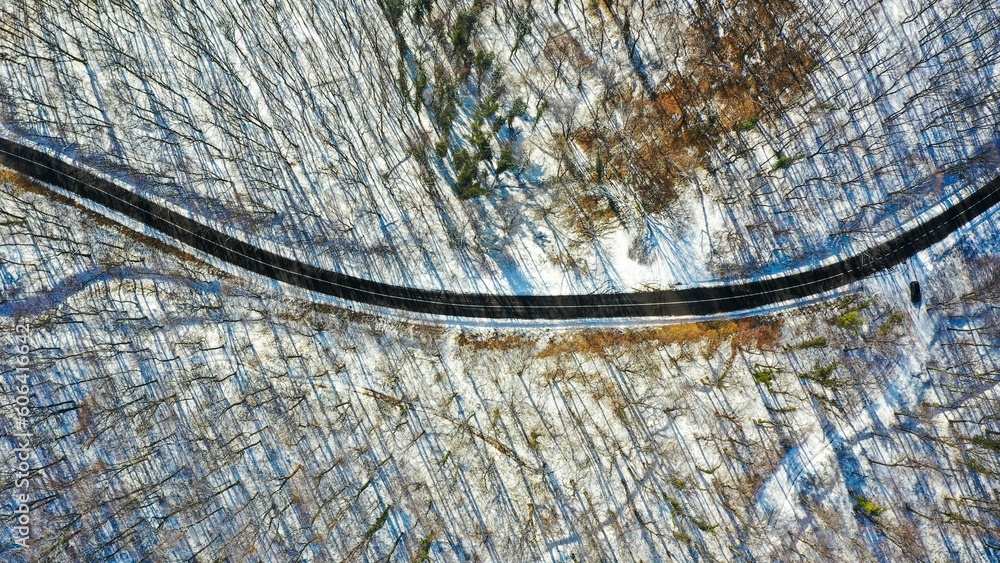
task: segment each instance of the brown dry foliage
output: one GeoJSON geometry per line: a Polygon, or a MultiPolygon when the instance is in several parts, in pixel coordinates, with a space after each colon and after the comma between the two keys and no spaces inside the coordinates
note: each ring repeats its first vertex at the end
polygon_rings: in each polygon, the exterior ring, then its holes
{"type": "Polygon", "coordinates": [[[30,178],[12,170],[6,169],[0,169],[0,184],[8,184],[16,189],[15,193],[24,192],[41,193],[45,188],[30,178]]]}
{"type": "Polygon", "coordinates": [[[575,200],[575,205],[570,212],[573,217],[574,232],[582,240],[592,240],[601,236],[614,229],[620,222],[618,214],[613,205],[611,199],[603,195],[584,194],[575,200]]]}
{"type": "Polygon", "coordinates": [[[805,76],[817,65],[810,43],[811,38],[804,32],[798,7],[792,0],[776,0],[748,3],[726,0],[714,6],[702,3],[693,24],[685,31],[687,56],[682,65],[659,83],[651,95],[640,91],[610,91],[603,102],[602,115],[592,124],[575,130],[570,136],[590,157],[593,164],[592,177],[594,181],[614,180],[633,185],[648,212],[662,212],[677,196],[676,185],[682,175],[709,166],[708,157],[724,134],[764,115],[781,113],[790,99],[809,91],[805,76]]]}
{"type": "Polygon", "coordinates": [[[536,340],[527,335],[511,332],[506,333],[500,332],[489,335],[478,334],[469,332],[461,332],[457,338],[457,345],[464,347],[471,347],[475,352],[484,351],[498,351],[522,349],[534,346],[536,340]]]}
{"type": "Polygon", "coordinates": [[[586,55],[579,41],[567,34],[555,36],[547,40],[543,52],[543,54],[550,64],[557,69],[561,69],[563,64],[567,63],[578,73],[583,71],[592,69],[595,64],[593,59],[586,55]]]}
{"type": "Polygon", "coordinates": [[[747,349],[767,350],[773,349],[781,336],[783,322],[780,318],[754,317],[754,318],[661,326],[636,329],[619,329],[603,328],[587,329],[552,338],[538,354],[539,359],[571,354],[605,357],[616,351],[628,350],[644,345],[662,347],[674,344],[687,345],[704,343],[706,352],[716,349],[729,340],[732,350],[747,349]]]}

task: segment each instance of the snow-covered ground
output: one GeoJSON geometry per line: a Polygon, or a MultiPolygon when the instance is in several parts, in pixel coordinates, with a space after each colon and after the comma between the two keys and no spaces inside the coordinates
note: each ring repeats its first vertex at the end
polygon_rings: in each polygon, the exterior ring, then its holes
{"type": "MultiPolygon", "coordinates": [[[[374,560],[476,560],[505,561],[773,559],[994,560],[1000,555],[998,381],[1000,242],[996,212],[840,300],[770,316],[707,324],[573,330],[464,328],[401,322],[309,302],[263,281],[232,277],[6,175],[0,190],[1,331],[12,336],[18,324],[30,327],[31,466],[43,468],[28,481],[33,526],[31,551],[13,551],[9,516],[0,517],[3,558],[95,559],[374,560]],[[908,280],[923,282],[926,305],[915,309],[908,301],[908,280]]],[[[13,450],[13,362],[4,361],[4,450],[13,450]]],[[[4,358],[17,356],[13,340],[4,338],[4,358]]],[[[2,495],[12,495],[15,480],[4,478],[2,495]]]]}
{"type": "MultiPolygon", "coordinates": [[[[10,509],[0,510],[0,558],[7,560],[304,560],[329,561],[1000,560],[1000,365],[1000,212],[994,210],[937,246],[829,301],[759,316],[693,325],[456,327],[345,309],[272,282],[219,269],[0,170],[0,308],[3,448],[15,450],[19,397],[30,400],[31,477],[19,488],[13,454],[0,460],[0,493],[7,504],[26,488],[31,500],[31,549],[14,550],[10,509]],[[909,281],[921,281],[925,303],[909,304],[909,281]],[[15,365],[23,356],[30,370],[25,396],[15,365]],[[19,325],[28,328],[29,354],[16,347],[19,325]]],[[[953,1],[809,2],[436,1],[0,1],[0,124],[4,134],[46,147],[265,247],[336,270],[393,283],[455,290],[556,293],[666,287],[803,267],[890,235],[946,199],[976,187],[999,171],[1000,16],[994,3],[953,1]],[[464,201],[457,196],[463,180],[490,192],[464,201]],[[462,176],[470,150],[484,159],[462,176]],[[512,168],[498,174],[505,148],[512,168]]]]}
{"type": "Polygon", "coordinates": [[[393,283],[482,292],[556,293],[639,289],[757,274],[826,258],[858,240],[896,231],[900,224],[958,190],[975,186],[998,171],[1000,41],[997,8],[988,3],[919,1],[758,4],[772,10],[718,4],[585,2],[581,1],[432,3],[418,25],[415,11],[421,3],[383,2],[176,2],[56,2],[0,2],[0,115],[7,133],[102,169],[255,242],[325,267],[393,283]],[[464,202],[455,195],[457,151],[470,148],[477,114],[493,98],[498,108],[481,126],[500,125],[489,138],[494,159],[479,168],[492,192],[464,202]],[[668,163],[661,186],[647,187],[626,165],[632,157],[668,163]],[[485,62],[463,65],[456,29],[477,4],[481,9],[468,48],[485,62]],[[443,133],[438,101],[447,85],[455,88],[455,117],[443,133]],[[699,44],[748,41],[762,46],[740,58],[699,44]],[[494,176],[502,146],[509,146],[521,168],[494,176]],[[649,103],[645,88],[667,109],[637,124],[649,103]],[[447,141],[444,159],[432,154],[440,140],[447,141]],[[670,103],[671,98],[686,101],[682,116],[670,103]],[[391,7],[406,6],[394,27],[391,7]],[[684,86],[691,76],[709,85],[684,86]],[[732,66],[726,75],[710,68],[732,66]],[[774,69],[759,59],[774,57],[774,69]]]}

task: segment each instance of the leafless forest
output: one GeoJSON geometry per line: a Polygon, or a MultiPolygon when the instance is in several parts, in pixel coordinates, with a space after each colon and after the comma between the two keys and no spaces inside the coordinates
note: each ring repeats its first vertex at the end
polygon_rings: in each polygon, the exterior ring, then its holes
{"type": "Polygon", "coordinates": [[[731,2],[506,1],[234,2],[7,1],[0,4],[0,117],[10,133],[101,169],[251,240],[328,267],[396,283],[481,291],[559,292],[641,288],[757,274],[819,259],[897,229],[911,217],[997,171],[999,44],[996,9],[989,1],[803,3],[787,0],[750,4],[731,2]]]}
{"type": "MultiPolygon", "coordinates": [[[[12,560],[383,561],[923,561],[1000,559],[1000,227],[993,212],[913,260],[833,299],[757,317],[663,326],[470,327],[392,320],[216,268],[156,239],[132,232],[11,172],[0,171],[0,305],[2,408],[13,410],[15,326],[31,327],[32,531],[29,550],[14,548],[8,508],[0,513],[0,558],[12,560]],[[909,303],[907,282],[923,280],[924,306],[909,303]]],[[[63,155],[267,248],[362,277],[452,290],[552,292],[634,289],[756,275],[816,261],[897,231],[914,217],[998,174],[1000,11],[992,2],[824,2],[465,1],[164,0],[157,2],[0,0],[0,132],[63,155]]],[[[2,502],[15,493],[14,465],[0,459],[2,502]]],[[[15,447],[11,415],[0,416],[5,453],[15,447]]]]}

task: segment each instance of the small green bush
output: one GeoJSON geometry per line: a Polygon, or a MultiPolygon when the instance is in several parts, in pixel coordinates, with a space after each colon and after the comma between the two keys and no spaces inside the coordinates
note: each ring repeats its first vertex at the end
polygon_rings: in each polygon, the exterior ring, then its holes
{"type": "Polygon", "coordinates": [[[452,125],[458,114],[458,91],[454,84],[449,81],[443,72],[436,72],[433,94],[431,101],[431,109],[433,113],[434,122],[439,132],[443,135],[448,135],[451,131],[452,125]]]}
{"type": "Polygon", "coordinates": [[[493,159],[493,152],[491,139],[491,135],[485,130],[479,128],[479,126],[473,126],[469,141],[475,150],[476,157],[481,161],[488,161],[493,159]]]}
{"type": "Polygon", "coordinates": [[[532,430],[529,436],[529,440],[528,444],[531,449],[535,451],[539,451],[541,447],[541,439],[542,433],[537,430],[532,430]]]}
{"type": "Polygon", "coordinates": [[[366,543],[371,540],[372,536],[382,528],[386,522],[393,505],[386,506],[382,513],[372,525],[367,530],[364,535],[364,542],[366,543]]]}
{"type": "Polygon", "coordinates": [[[519,169],[519,163],[510,146],[502,146],[500,152],[499,158],[496,167],[496,174],[499,175],[507,171],[519,169]]]}
{"type": "Polygon", "coordinates": [[[698,527],[698,529],[704,532],[714,533],[714,532],[717,527],[716,525],[713,525],[705,521],[697,519],[693,519],[694,524],[698,527]]]}
{"type": "Polygon", "coordinates": [[[971,458],[965,462],[966,467],[972,472],[986,475],[990,475],[993,473],[986,466],[974,458],[971,458]]]}
{"type": "Polygon", "coordinates": [[[800,155],[792,156],[785,156],[779,153],[777,156],[778,157],[775,163],[772,168],[772,171],[783,170],[789,168],[793,164],[802,158],[800,155]]]}
{"type": "Polygon", "coordinates": [[[521,97],[517,97],[514,101],[505,118],[508,127],[512,126],[512,122],[516,118],[522,117],[526,114],[528,107],[526,102],[521,97]]]}
{"type": "Polygon", "coordinates": [[[435,154],[438,158],[443,158],[447,155],[449,147],[448,139],[442,138],[436,143],[434,148],[435,154]]]}
{"type": "Polygon", "coordinates": [[[855,333],[859,332],[863,320],[859,311],[853,310],[849,310],[833,318],[831,322],[838,327],[849,330],[855,333]]]}
{"type": "Polygon", "coordinates": [[[1000,453],[1000,439],[991,438],[982,434],[972,438],[972,443],[976,445],[994,452],[1000,453]]]}
{"type": "Polygon", "coordinates": [[[428,77],[426,72],[422,66],[418,66],[414,83],[414,111],[419,110],[420,106],[424,103],[424,99],[423,95],[428,85],[428,77]]]}
{"type": "Polygon", "coordinates": [[[794,345],[794,348],[800,350],[815,348],[823,348],[828,346],[828,338],[821,336],[806,340],[794,345]]]}
{"type": "Polygon", "coordinates": [[[412,560],[413,563],[422,563],[430,561],[429,553],[434,541],[433,533],[431,533],[421,539],[417,551],[412,560]]]}
{"type": "Polygon", "coordinates": [[[406,0],[380,0],[379,4],[386,18],[393,29],[397,29],[403,14],[406,7],[406,0]]]}
{"type": "Polygon", "coordinates": [[[515,15],[515,39],[511,54],[512,55],[516,53],[520,47],[524,39],[530,31],[531,27],[536,15],[533,9],[530,9],[530,3],[527,11],[519,13],[515,15]]]}
{"type": "Polygon", "coordinates": [[[464,200],[471,199],[488,193],[487,189],[483,187],[479,176],[478,163],[478,158],[463,148],[455,152],[453,159],[453,163],[456,174],[455,189],[458,196],[464,200]]]}
{"type": "Polygon", "coordinates": [[[534,130],[538,123],[542,118],[544,114],[548,107],[548,101],[543,99],[536,106],[535,115],[533,119],[532,130],[534,130]]]}
{"type": "Polygon", "coordinates": [[[856,310],[860,311],[868,308],[872,304],[872,300],[859,300],[858,295],[849,295],[838,300],[836,304],[837,308],[842,311],[851,310],[856,310]]]}
{"type": "Polygon", "coordinates": [[[413,7],[412,20],[417,26],[422,26],[425,20],[425,16],[430,13],[431,9],[432,9],[434,0],[415,0],[412,4],[413,7]]]}
{"type": "Polygon", "coordinates": [[[476,35],[479,24],[479,18],[483,10],[483,6],[481,2],[477,0],[469,10],[461,11],[454,20],[454,25],[450,31],[449,38],[453,47],[455,57],[464,64],[471,62],[475,55],[471,52],[472,42],[476,35]]]}
{"type": "Polygon", "coordinates": [[[666,497],[666,499],[670,505],[675,515],[679,515],[684,513],[683,506],[678,499],[671,497],[666,497]]]}
{"type": "Polygon", "coordinates": [[[904,315],[899,312],[893,312],[888,317],[881,325],[878,330],[878,335],[881,337],[885,337],[891,335],[894,331],[904,320],[904,315]]]}
{"type": "Polygon", "coordinates": [[[884,512],[885,508],[864,496],[859,494],[854,496],[856,510],[873,520],[877,520],[880,515],[884,512]]]}
{"type": "Polygon", "coordinates": [[[472,64],[476,71],[476,83],[481,85],[483,81],[488,75],[489,71],[493,65],[495,57],[492,52],[481,49],[474,52],[472,64]]]}
{"type": "Polygon", "coordinates": [[[766,367],[757,367],[753,369],[752,374],[754,381],[758,384],[768,386],[773,382],[775,373],[773,369],[766,367]]]}
{"type": "Polygon", "coordinates": [[[817,383],[825,387],[836,388],[839,381],[831,376],[838,365],[837,361],[826,365],[818,365],[811,370],[800,375],[803,378],[817,383]]]}
{"type": "Polygon", "coordinates": [[[754,116],[742,122],[737,125],[736,130],[742,132],[746,132],[751,130],[755,128],[759,121],[759,116],[754,116]]]}

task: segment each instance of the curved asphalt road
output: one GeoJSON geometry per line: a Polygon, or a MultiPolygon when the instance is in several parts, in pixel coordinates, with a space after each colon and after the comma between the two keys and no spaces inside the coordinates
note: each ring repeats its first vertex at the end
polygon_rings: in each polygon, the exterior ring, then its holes
{"type": "Polygon", "coordinates": [[[497,295],[460,293],[395,286],[330,271],[278,255],[230,237],[97,176],[37,150],[0,138],[0,164],[38,180],[54,185],[139,221],[170,237],[240,268],[309,290],[357,302],[420,313],[461,317],[521,319],[564,319],[707,315],[735,312],[812,296],[856,281],[903,262],[907,258],[941,240],[1000,201],[1000,177],[994,179],[963,200],[920,225],[862,253],[822,267],[763,280],[719,286],[647,292],[575,295],[497,295]]]}

